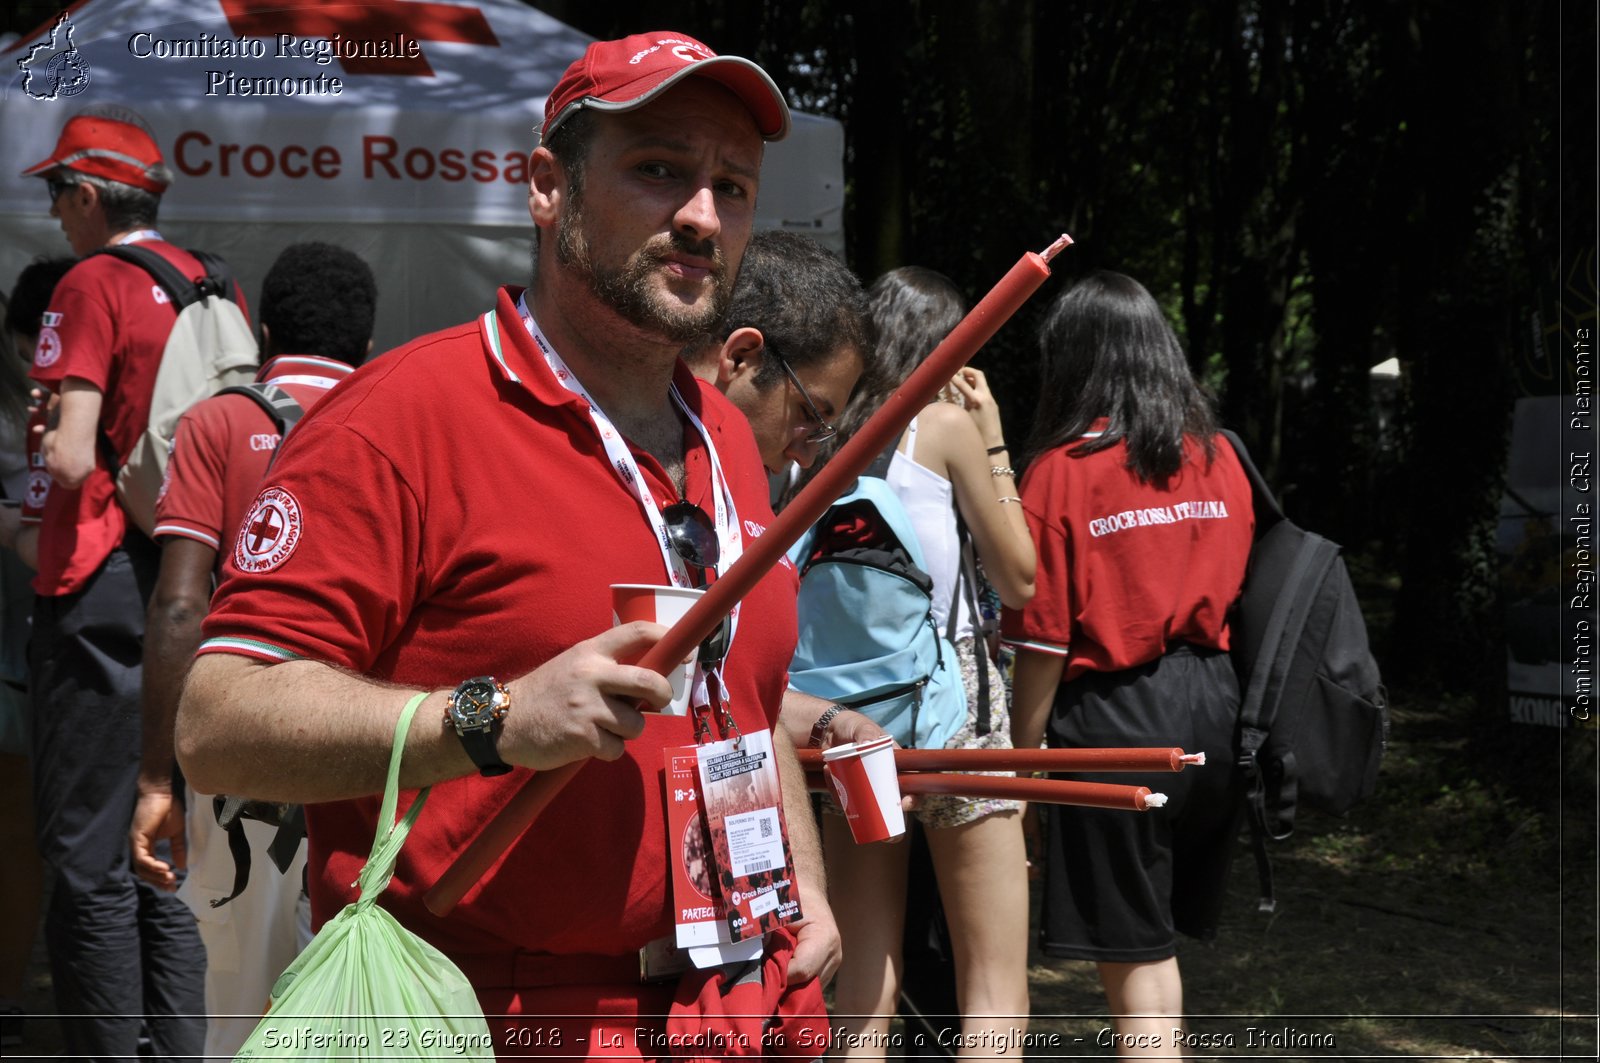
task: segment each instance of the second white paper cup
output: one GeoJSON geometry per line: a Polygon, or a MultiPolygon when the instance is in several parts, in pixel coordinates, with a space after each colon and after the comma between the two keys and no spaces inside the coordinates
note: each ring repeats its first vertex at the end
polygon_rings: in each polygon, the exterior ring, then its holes
{"type": "Polygon", "coordinates": [[[853,743],[829,748],[823,752],[824,770],[834,788],[856,843],[861,844],[891,839],[903,835],[905,828],[892,739],[886,736],[865,743],[853,743]]]}

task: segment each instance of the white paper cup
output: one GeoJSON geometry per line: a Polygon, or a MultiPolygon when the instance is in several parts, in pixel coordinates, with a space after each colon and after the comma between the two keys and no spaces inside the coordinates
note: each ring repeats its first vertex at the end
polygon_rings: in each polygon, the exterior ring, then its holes
{"type": "Polygon", "coordinates": [[[905,827],[891,738],[884,736],[865,743],[855,743],[831,747],[823,752],[824,772],[835,791],[856,843],[863,844],[891,839],[904,834],[905,827]]]}
{"type": "MultiPolygon", "coordinates": [[[[614,625],[642,620],[671,627],[686,614],[692,605],[706,592],[702,589],[657,585],[611,584],[614,625]]],[[[667,675],[673,691],[673,700],[660,711],[672,715],[687,715],[694,668],[694,652],[691,650],[690,660],[667,675]]]]}

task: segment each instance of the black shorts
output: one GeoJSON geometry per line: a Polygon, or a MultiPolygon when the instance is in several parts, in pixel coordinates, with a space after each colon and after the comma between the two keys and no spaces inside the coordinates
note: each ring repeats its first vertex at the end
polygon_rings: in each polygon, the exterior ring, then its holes
{"type": "Polygon", "coordinates": [[[1169,797],[1165,807],[1142,812],[1051,805],[1046,833],[1046,876],[1040,947],[1049,956],[1115,962],[1150,962],[1174,956],[1177,932],[1204,939],[1215,936],[1242,807],[1242,782],[1233,762],[1234,733],[1239,703],[1239,689],[1227,653],[1179,644],[1157,661],[1123,672],[1082,676],[1059,688],[1047,732],[1050,747],[1181,747],[1187,753],[1205,752],[1207,763],[1175,773],[1074,774],[1068,778],[1146,786],[1169,797]]]}

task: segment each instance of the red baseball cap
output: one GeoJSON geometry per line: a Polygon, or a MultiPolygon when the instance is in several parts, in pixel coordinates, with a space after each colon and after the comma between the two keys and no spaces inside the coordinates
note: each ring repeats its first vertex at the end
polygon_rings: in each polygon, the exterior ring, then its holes
{"type": "Polygon", "coordinates": [[[66,169],[126,184],[157,195],[165,191],[171,178],[153,134],[130,114],[127,119],[103,114],[76,115],[66,123],[50,156],[21,172],[23,176],[44,176],[57,169],[66,169]]]}
{"type": "Polygon", "coordinates": [[[703,76],[715,80],[733,92],[749,110],[764,140],[782,140],[790,130],[789,108],[777,86],[761,68],[747,59],[718,55],[700,41],[674,31],[657,31],[591,44],[582,57],[571,64],[547,97],[541,140],[545,140],[567,119],[584,107],[615,114],[643,107],[686,76],[703,76]]]}

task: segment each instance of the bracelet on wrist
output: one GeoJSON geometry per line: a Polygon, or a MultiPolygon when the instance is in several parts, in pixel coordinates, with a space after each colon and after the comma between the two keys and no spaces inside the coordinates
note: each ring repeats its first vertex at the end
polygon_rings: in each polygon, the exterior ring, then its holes
{"type": "Polygon", "coordinates": [[[986,454],[993,456],[1004,452],[1008,450],[1008,446],[1004,443],[987,448],[986,454]]]}
{"type": "Polygon", "coordinates": [[[1018,496],[1012,495],[1010,496],[1004,496],[997,499],[997,504],[1012,503],[1016,503],[1020,504],[1023,500],[1018,496]]]}
{"type": "Polygon", "coordinates": [[[1015,477],[1015,469],[1008,465],[996,465],[991,467],[990,472],[992,477],[1015,477]]]}

